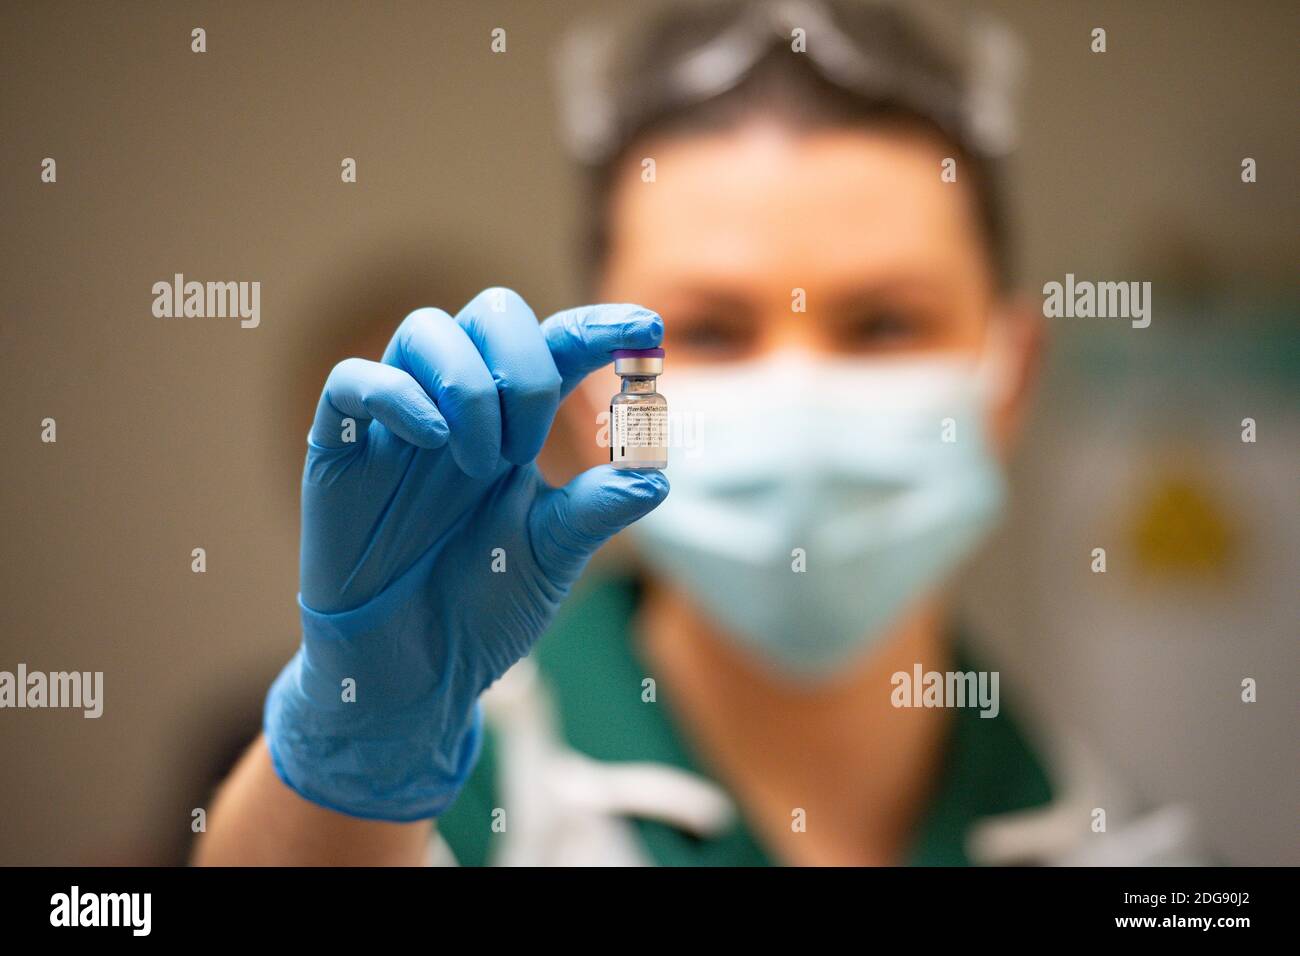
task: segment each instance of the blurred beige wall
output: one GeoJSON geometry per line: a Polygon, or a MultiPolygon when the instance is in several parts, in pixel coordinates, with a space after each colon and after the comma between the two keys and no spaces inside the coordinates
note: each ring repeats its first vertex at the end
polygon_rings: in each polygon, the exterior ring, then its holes
{"type": "MultiPolygon", "coordinates": [[[[0,668],[104,670],[107,711],[98,721],[63,711],[0,711],[0,864],[153,862],[179,859],[214,769],[256,724],[262,691],[296,644],[296,471],[315,384],[356,320],[396,321],[419,304],[455,308],[489,282],[514,286],[542,313],[573,303],[579,291],[571,253],[576,187],[552,126],[551,52],[562,26],[591,4],[528,1],[419,4],[6,4],[0,11],[2,61],[0,359],[3,363],[0,668]],[[260,280],[262,325],[243,331],[236,321],[153,319],[151,285],[178,272],[197,280],[260,280]],[[508,28],[508,54],[489,53],[489,30],[508,28]],[[359,183],[339,183],[342,158],[358,159],[359,183]],[[39,163],[57,158],[58,184],[39,183],[39,163]],[[208,53],[190,53],[191,27],[207,29],[208,53]],[[42,418],[58,420],[58,444],[39,442],[42,418]],[[190,550],[207,549],[208,573],[190,573],[190,550]]],[[[1285,289],[1292,283],[1297,215],[1295,106],[1297,7],[1278,3],[997,3],[994,8],[1022,31],[1030,56],[1023,151],[1011,170],[1026,286],[1065,274],[1151,279],[1156,271],[1232,294],[1285,289]],[[1243,155],[1259,160],[1259,183],[1244,188],[1237,175],[1243,155]],[[1106,27],[1110,53],[1088,53],[1088,30],[1106,27]]],[[[1197,744],[1171,725],[1163,739],[1185,762],[1146,782],[1152,790],[1185,788],[1214,815],[1217,846],[1239,862],[1297,862],[1289,841],[1296,793],[1293,753],[1245,786],[1216,790],[1214,766],[1195,774],[1197,744]]],[[[1008,650],[1041,648],[1048,608],[995,587],[977,591],[1008,650]]],[[[1018,522],[1000,553],[1026,555],[1035,529],[1018,522]]],[[[1263,718],[1278,742],[1292,719],[1276,709],[1263,718]]],[[[1022,475],[1040,475],[1031,444],[1022,475]]]]}

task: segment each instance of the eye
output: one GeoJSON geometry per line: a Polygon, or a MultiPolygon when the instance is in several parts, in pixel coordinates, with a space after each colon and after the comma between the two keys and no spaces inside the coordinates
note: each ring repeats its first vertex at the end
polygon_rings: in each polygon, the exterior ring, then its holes
{"type": "Polygon", "coordinates": [[[916,310],[893,307],[875,307],[855,314],[838,324],[834,334],[837,344],[846,351],[868,351],[909,348],[924,345],[932,335],[934,323],[929,317],[916,310]]]}
{"type": "Polygon", "coordinates": [[[671,347],[679,354],[688,354],[692,357],[720,360],[741,354],[753,346],[757,332],[752,321],[726,316],[720,313],[677,314],[671,317],[668,334],[671,347]]]}

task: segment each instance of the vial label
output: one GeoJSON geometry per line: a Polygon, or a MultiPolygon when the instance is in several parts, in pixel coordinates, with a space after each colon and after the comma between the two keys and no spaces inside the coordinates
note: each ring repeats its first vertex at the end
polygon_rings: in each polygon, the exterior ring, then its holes
{"type": "Polygon", "coordinates": [[[610,432],[611,461],[666,461],[668,440],[667,406],[659,404],[616,404],[611,407],[610,432]]]}

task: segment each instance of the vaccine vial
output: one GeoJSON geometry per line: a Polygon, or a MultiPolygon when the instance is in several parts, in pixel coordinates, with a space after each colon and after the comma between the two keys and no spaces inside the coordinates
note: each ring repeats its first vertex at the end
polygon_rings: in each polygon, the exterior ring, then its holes
{"type": "Polygon", "coordinates": [[[611,398],[609,428],[611,465],[621,469],[664,469],[667,465],[668,425],[666,399],[656,391],[656,379],[663,369],[664,350],[660,348],[617,350],[613,352],[615,372],[622,378],[621,391],[611,398]]]}

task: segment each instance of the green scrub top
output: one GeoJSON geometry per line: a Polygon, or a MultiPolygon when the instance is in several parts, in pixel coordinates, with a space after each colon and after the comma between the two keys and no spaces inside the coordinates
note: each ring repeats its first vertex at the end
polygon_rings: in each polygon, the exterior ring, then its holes
{"type": "MultiPolygon", "coordinates": [[[[541,639],[532,655],[556,705],[563,736],[569,747],[600,761],[649,761],[674,766],[713,781],[686,745],[664,687],[656,687],[657,703],[643,703],[640,690],[648,668],[639,660],[630,635],[639,591],[633,578],[605,577],[585,582],[564,605],[550,631],[541,639]]],[[[1003,704],[996,718],[981,718],[976,707],[959,708],[952,723],[939,778],[906,857],[908,865],[969,865],[964,843],[970,827],[983,817],[1040,806],[1051,800],[1052,790],[1046,774],[1003,704]]],[[[461,865],[486,866],[495,858],[495,842],[507,837],[492,830],[492,811],[498,806],[495,739],[489,729],[478,764],[455,804],[440,817],[436,825],[461,865]]],[[[735,825],[716,835],[702,838],[663,822],[640,819],[632,821],[649,859],[661,866],[748,866],[773,864],[738,814],[735,825]]],[[[958,640],[956,669],[975,670],[958,640]]]]}

